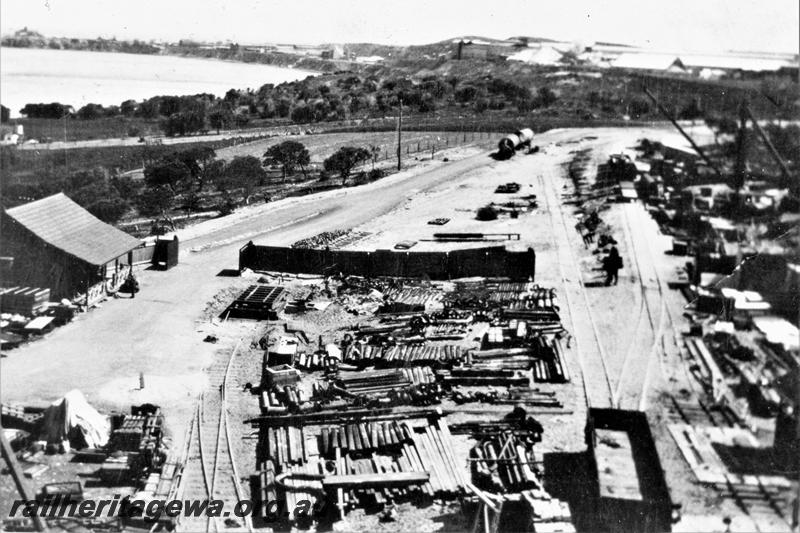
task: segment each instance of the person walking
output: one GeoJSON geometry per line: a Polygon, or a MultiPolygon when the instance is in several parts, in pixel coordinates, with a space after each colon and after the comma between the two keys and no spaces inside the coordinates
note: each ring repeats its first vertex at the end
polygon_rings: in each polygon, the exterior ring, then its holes
{"type": "Polygon", "coordinates": [[[613,283],[615,286],[618,281],[618,272],[623,266],[623,262],[616,246],[613,245],[608,255],[603,260],[603,269],[606,273],[605,286],[609,286],[613,283]]]}

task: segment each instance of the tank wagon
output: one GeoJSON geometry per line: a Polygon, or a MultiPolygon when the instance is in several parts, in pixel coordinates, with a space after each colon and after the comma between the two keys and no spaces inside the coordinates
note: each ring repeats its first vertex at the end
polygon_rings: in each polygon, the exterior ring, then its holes
{"type": "Polygon", "coordinates": [[[525,128],[506,136],[501,139],[498,144],[498,155],[503,159],[507,159],[513,156],[517,150],[525,146],[530,146],[533,136],[533,131],[529,128],[525,128]]]}

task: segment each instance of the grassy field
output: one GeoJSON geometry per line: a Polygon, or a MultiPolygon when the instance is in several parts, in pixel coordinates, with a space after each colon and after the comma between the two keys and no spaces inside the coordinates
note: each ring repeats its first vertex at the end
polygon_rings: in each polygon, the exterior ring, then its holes
{"type": "MultiPolygon", "coordinates": [[[[397,137],[396,131],[383,131],[381,132],[349,132],[294,136],[290,138],[304,144],[310,152],[312,165],[319,164],[336,151],[345,146],[368,147],[375,146],[380,148],[379,161],[396,157],[397,137]]],[[[488,139],[493,135],[500,135],[486,132],[430,132],[404,131],[402,137],[402,154],[414,154],[420,152],[426,152],[434,148],[438,150],[488,139]]],[[[285,137],[254,141],[218,150],[218,156],[225,159],[248,155],[261,158],[269,147],[288,139],[285,137]]]]}
{"type": "Polygon", "coordinates": [[[19,150],[9,147],[0,148],[0,183],[4,184],[26,182],[33,182],[44,179],[55,174],[68,174],[72,172],[102,167],[113,173],[129,171],[143,167],[145,160],[154,159],[167,154],[202,146],[209,146],[217,150],[239,143],[239,138],[222,141],[188,143],[174,146],[166,145],[146,145],[91,148],[78,148],[67,150],[19,150]]]}

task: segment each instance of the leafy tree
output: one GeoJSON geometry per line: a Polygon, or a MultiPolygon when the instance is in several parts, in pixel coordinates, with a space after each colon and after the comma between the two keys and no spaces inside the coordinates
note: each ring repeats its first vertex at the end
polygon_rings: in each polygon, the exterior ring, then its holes
{"type": "Polygon", "coordinates": [[[114,224],[120,220],[128,211],[130,207],[124,199],[118,196],[110,196],[112,197],[101,198],[84,207],[92,214],[101,220],[110,224],[114,224]]]}
{"type": "Polygon", "coordinates": [[[63,181],[61,186],[75,202],[87,209],[92,214],[105,222],[112,224],[118,222],[130,208],[125,196],[122,196],[112,181],[108,179],[104,170],[98,168],[93,170],[76,172],[63,181]]]}
{"type": "Polygon", "coordinates": [[[292,110],[291,115],[291,120],[296,123],[304,123],[313,122],[315,119],[315,115],[314,110],[311,106],[307,105],[300,105],[292,110]]]}
{"type": "Polygon", "coordinates": [[[548,107],[557,101],[557,97],[554,91],[547,87],[540,87],[537,92],[537,96],[536,100],[538,105],[541,107],[548,107]]]}
{"type": "Polygon", "coordinates": [[[135,197],[139,192],[141,188],[140,182],[134,180],[129,176],[112,177],[109,182],[116,192],[121,197],[130,199],[135,197]]]}
{"type": "Polygon", "coordinates": [[[166,187],[174,194],[182,185],[191,179],[192,173],[189,167],[178,156],[174,155],[159,160],[155,163],[145,167],[144,172],[145,183],[150,187],[157,187],[161,186],[166,187]]]}
{"type": "Polygon", "coordinates": [[[215,107],[209,112],[208,117],[209,124],[211,128],[216,129],[218,133],[222,129],[229,128],[235,121],[234,115],[230,107],[226,102],[215,107]]]}
{"type": "Polygon", "coordinates": [[[177,159],[181,161],[188,169],[191,179],[198,184],[197,192],[201,192],[206,181],[213,178],[211,170],[216,154],[215,150],[209,146],[201,146],[182,151],[177,154],[177,159]]]}
{"type": "Polygon", "coordinates": [[[127,117],[131,117],[135,115],[138,106],[135,100],[130,99],[126,100],[120,104],[120,113],[127,117]]]}
{"type": "Polygon", "coordinates": [[[172,207],[174,200],[174,194],[168,187],[162,186],[147,187],[138,197],[136,203],[138,209],[141,214],[147,217],[160,217],[169,222],[173,230],[175,229],[174,223],[169,215],[169,211],[172,207]]]}
{"type": "Polygon", "coordinates": [[[89,103],[84,106],[78,110],[76,114],[78,118],[84,120],[88,120],[97,119],[106,115],[105,110],[103,106],[98,104],[89,103]]]}
{"type": "Polygon", "coordinates": [[[692,98],[690,102],[682,107],[679,113],[679,118],[685,120],[693,120],[703,117],[703,111],[700,102],[698,98],[692,98]]]}
{"type": "Polygon", "coordinates": [[[344,184],[352,171],[355,167],[370,159],[371,153],[366,148],[346,146],[340,149],[324,161],[323,165],[325,170],[331,172],[338,172],[342,180],[342,184],[344,184]]]}
{"type": "Polygon", "coordinates": [[[265,164],[269,164],[269,162],[274,162],[281,165],[283,173],[284,182],[288,175],[293,173],[296,167],[301,167],[303,174],[307,179],[305,168],[310,162],[310,156],[308,151],[302,143],[290,140],[272,146],[265,152],[264,157],[265,164]]]}
{"type": "Polygon", "coordinates": [[[631,101],[629,105],[629,114],[634,118],[639,118],[646,115],[650,112],[650,103],[647,99],[640,97],[634,97],[631,101]]]}
{"type": "Polygon", "coordinates": [[[20,110],[20,114],[24,115],[29,118],[41,118],[60,119],[69,114],[70,112],[70,106],[58,103],[42,104],[44,103],[39,103],[35,104],[27,104],[20,110]]]}
{"type": "Polygon", "coordinates": [[[224,195],[228,195],[236,190],[242,190],[245,198],[245,203],[247,203],[256,186],[262,183],[266,177],[266,173],[261,165],[259,159],[253,156],[237,156],[225,165],[223,171],[216,181],[217,188],[222,191],[224,195]]]}

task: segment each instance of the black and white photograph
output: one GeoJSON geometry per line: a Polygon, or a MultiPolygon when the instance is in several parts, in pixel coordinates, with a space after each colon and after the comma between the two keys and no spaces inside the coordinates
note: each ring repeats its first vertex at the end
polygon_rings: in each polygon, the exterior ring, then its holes
{"type": "Polygon", "coordinates": [[[800,532],[800,5],[797,0],[562,0],[403,0],[1,0],[0,25],[0,531],[233,533],[800,532]]]}

